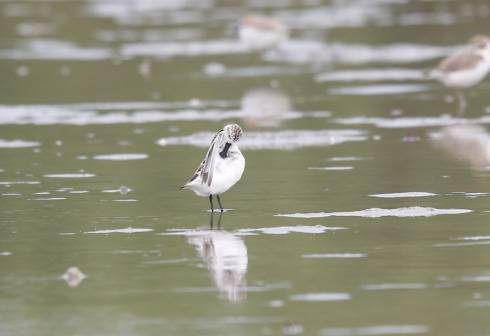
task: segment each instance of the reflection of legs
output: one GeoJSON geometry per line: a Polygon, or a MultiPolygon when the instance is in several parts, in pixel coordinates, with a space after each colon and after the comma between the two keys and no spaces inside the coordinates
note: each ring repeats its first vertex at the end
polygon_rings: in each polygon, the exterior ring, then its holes
{"type": "Polygon", "coordinates": [[[460,115],[464,114],[465,110],[466,110],[467,104],[466,100],[462,92],[460,91],[457,92],[457,97],[459,106],[459,110],[458,111],[460,115]]]}
{"type": "Polygon", "coordinates": [[[223,208],[221,203],[220,196],[218,195],[216,195],[220,208],[222,214],[223,212],[223,208]]]}
{"type": "Polygon", "coordinates": [[[221,229],[221,222],[223,214],[224,213],[220,213],[219,219],[218,220],[218,224],[217,226],[220,231],[221,229]]]}
{"type": "Polygon", "coordinates": [[[214,208],[212,195],[209,195],[210,207],[211,207],[210,222],[210,226],[212,229],[213,225],[213,222],[214,208]]]}

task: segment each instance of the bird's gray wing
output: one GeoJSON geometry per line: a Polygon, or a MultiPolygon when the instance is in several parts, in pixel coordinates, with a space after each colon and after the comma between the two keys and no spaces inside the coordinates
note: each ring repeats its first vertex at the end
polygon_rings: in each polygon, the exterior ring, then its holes
{"type": "Polygon", "coordinates": [[[469,47],[453,54],[440,62],[437,68],[439,71],[446,72],[465,70],[473,67],[483,59],[482,57],[475,52],[474,48],[469,47]]]}
{"type": "Polygon", "coordinates": [[[211,184],[214,170],[214,159],[218,153],[219,146],[221,141],[222,135],[223,130],[220,130],[214,137],[208,150],[203,160],[200,165],[195,172],[192,177],[186,184],[193,181],[198,177],[201,176],[203,183],[211,184]]]}
{"type": "Polygon", "coordinates": [[[208,186],[210,186],[213,178],[215,163],[215,159],[219,152],[219,149],[224,131],[220,130],[214,137],[210,147],[204,160],[203,161],[204,165],[201,174],[203,183],[207,183],[208,186]]]}

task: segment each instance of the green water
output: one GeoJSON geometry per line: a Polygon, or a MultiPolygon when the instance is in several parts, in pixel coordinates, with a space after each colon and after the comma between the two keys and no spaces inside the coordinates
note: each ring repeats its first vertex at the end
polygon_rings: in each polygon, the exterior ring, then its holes
{"type": "Polygon", "coordinates": [[[474,34],[489,32],[489,4],[485,1],[459,2],[391,1],[232,1],[0,1],[0,335],[409,335],[489,335],[490,271],[489,187],[488,80],[467,91],[468,111],[460,117],[450,92],[437,83],[407,77],[406,71],[419,72],[436,64],[439,57],[474,34]],[[243,147],[247,167],[241,181],[221,198],[227,211],[221,218],[221,230],[209,230],[208,200],[178,189],[199,165],[209,140],[198,140],[199,146],[190,145],[188,136],[207,138],[228,122],[237,122],[244,128],[243,147]],[[291,39],[282,49],[266,53],[239,52],[232,25],[248,11],[278,16],[291,25],[291,39]],[[344,80],[319,80],[321,74],[345,74],[350,71],[374,70],[381,78],[356,80],[356,71],[344,80]],[[61,277],[69,267],[76,266],[86,277],[70,284],[61,277]],[[281,111],[268,120],[259,112],[262,107],[281,111]],[[400,80],[384,78],[386,68],[394,70],[400,80]],[[265,98],[257,99],[252,90],[261,91],[265,98]],[[243,107],[248,96],[253,112],[243,107]],[[139,154],[134,156],[105,157],[114,154],[139,154]],[[417,192],[421,194],[372,195],[417,192]],[[461,123],[474,124],[463,129],[461,123]]]}

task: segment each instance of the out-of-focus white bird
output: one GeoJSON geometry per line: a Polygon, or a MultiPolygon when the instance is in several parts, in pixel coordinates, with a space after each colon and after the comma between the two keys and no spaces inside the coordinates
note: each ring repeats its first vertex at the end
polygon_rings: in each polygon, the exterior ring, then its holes
{"type": "MultiPolygon", "coordinates": [[[[478,35],[471,38],[466,46],[441,61],[438,66],[427,73],[429,77],[438,80],[446,86],[452,88],[462,89],[476,85],[484,79],[490,70],[490,37],[483,35],[478,35]]],[[[458,94],[460,108],[460,112],[463,112],[466,106],[466,102],[460,91],[458,94]]]]}
{"type": "Polygon", "coordinates": [[[269,17],[256,15],[247,15],[242,18],[239,28],[239,37],[241,42],[245,44],[250,48],[256,50],[275,48],[288,39],[289,33],[288,27],[284,23],[277,19],[269,17]]]}

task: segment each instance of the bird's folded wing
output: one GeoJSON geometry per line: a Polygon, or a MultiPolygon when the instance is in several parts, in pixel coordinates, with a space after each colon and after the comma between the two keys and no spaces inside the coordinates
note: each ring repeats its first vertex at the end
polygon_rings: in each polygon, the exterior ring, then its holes
{"type": "Polygon", "coordinates": [[[467,49],[464,49],[460,51],[445,59],[439,64],[438,69],[443,72],[462,71],[473,67],[481,61],[482,57],[471,50],[467,49]]]}
{"type": "Polygon", "coordinates": [[[191,178],[181,189],[198,178],[200,175],[202,183],[207,183],[209,187],[211,185],[214,170],[215,158],[219,151],[219,147],[221,142],[222,136],[222,130],[215,135],[207,152],[203,160],[191,178]]]}
{"type": "Polygon", "coordinates": [[[221,139],[222,135],[220,130],[215,136],[213,140],[205,158],[203,162],[204,165],[201,174],[203,183],[205,183],[209,186],[211,185],[213,177],[215,164],[215,159],[218,154],[219,150],[219,144],[221,143],[221,139]]]}

